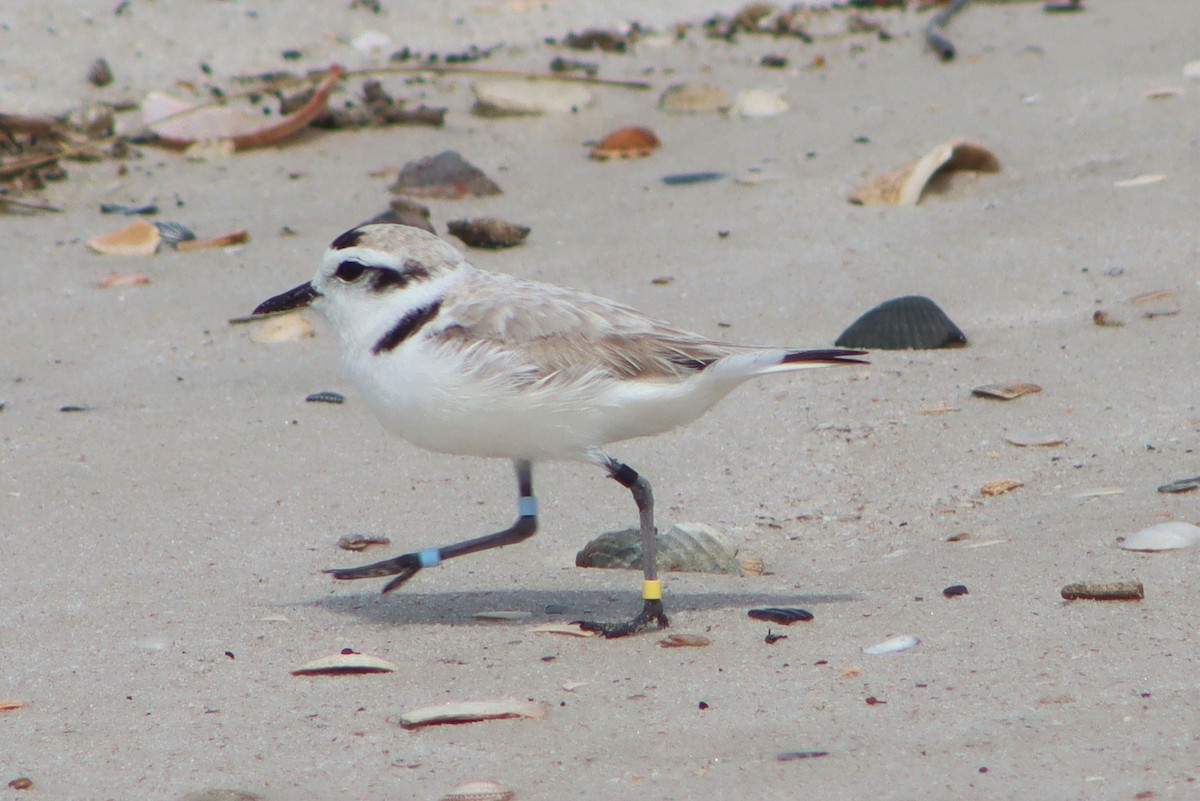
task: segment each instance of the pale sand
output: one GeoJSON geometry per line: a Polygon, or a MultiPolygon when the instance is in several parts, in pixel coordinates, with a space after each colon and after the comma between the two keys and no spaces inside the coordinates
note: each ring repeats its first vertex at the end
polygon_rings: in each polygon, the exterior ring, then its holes
{"type": "MultiPolygon", "coordinates": [[[[0,716],[0,784],[28,775],[33,791],[0,790],[3,799],[177,799],[204,788],[233,787],[284,799],[434,799],[469,778],[497,778],[523,798],[1121,799],[1197,797],[1198,551],[1132,555],[1116,538],[1165,519],[1199,520],[1195,495],[1159,495],[1157,485],[1200,472],[1197,390],[1200,169],[1196,84],[1181,69],[1200,54],[1200,12],[1193,0],[1090,4],[1082,14],[1047,16],[1036,3],[971,8],[950,28],[961,57],[943,66],[913,36],[926,16],[888,17],[898,41],[704,40],[600,57],[604,76],[650,80],[652,91],[596,89],[596,106],[576,115],[500,121],[470,117],[469,77],[386,87],[450,109],[445,129],[401,128],[305,136],[291,145],[201,165],[147,146],[121,178],[113,162],[65,165],[71,177],[45,194],[64,214],[0,217],[5,243],[0,371],[4,602],[0,622],[0,696],[27,704],[0,716]],[[688,519],[716,525],[771,572],[762,579],[669,575],[667,601],[675,631],[707,634],[707,649],[662,650],[655,634],[610,642],[528,634],[526,623],[475,623],[478,610],[531,610],[534,622],[629,615],[637,606],[638,574],[575,569],[574,553],[590,536],[634,521],[629,495],[589,465],[545,464],[534,476],[545,516],[533,542],[431,569],[392,597],[378,596],[379,583],[335,584],[320,572],[507,526],[516,494],[508,464],[427,454],[385,435],[340,373],[330,331],[304,342],[264,346],[225,321],[309,277],[330,238],[387,207],[389,179],[369,173],[453,147],[505,187],[500,198],[432,203],[435,221],[491,213],[533,226],[527,245],[507,252],[471,252],[478,265],[595,291],[703,332],[745,342],[825,347],[866,308],[904,293],[931,295],[970,336],[966,350],[872,354],[872,366],[767,379],[745,388],[689,429],[612,449],[655,482],[661,526],[688,519]],[[998,152],[1004,172],[967,181],[916,209],[854,208],[843,199],[865,174],[891,169],[955,135],[979,139],[998,152]],[[97,213],[100,202],[153,202],[203,236],[245,226],[253,238],[243,249],[129,259],[91,255],[81,241],[125,222],[97,213]],[[767,121],[665,116],[655,106],[662,88],[679,81],[786,88],[791,112],[767,121]],[[401,710],[444,700],[530,697],[548,705],[546,718],[405,731],[393,724],[401,710]],[[581,144],[623,124],[651,125],[666,145],[646,161],[595,164],[581,144]],[[347,646],[398,662],[399,674],[344,678],[293,678],[289,669],[347,646]],[[745,610],[763,604],[807,606],[817,617],[771,647],[745,610]],[[1144,582],[1141,603],[1062,602],[1059,587],[1075,580],[1144,582]],[[761,167],[779,178],[770,184],[664,187],[665,173],[761,167]],[[1009,404],[970,398],[972,386],[1014,378],[1046,388],[1009,404]],[[347,531],[391,535],[393,549],[348,555],[333,545],[347,531]],[[1043,430],[1067,438],[1056,448],[1016,448],[1001,440],[1005,429],[1043,430]],[[881,658],[860,649],[899,632],[921,636],[917,649],[881,658]],[[151,285],[101,291],[95,282],[112,270],[147,270],[151,285]],[[979,496],[984,483],[1012,477],[1026,486],[993,499],[979,496]],[[317,389],[345,392],[344,407],[303,403],[317,389]],[[1167,176],[1153,185],[1118,190],[1113,182],[1150,172],[1167,176]],[[766,51],[792,58],[783,72],[756,66],[766,51]],[[1161,86],[1182,86],[1183,96],[1153,102],[1142,95],[1161,86]],[[779,752],[828,750],[825,758],[777,762],[779,752]],[[1128,298],[1167,287],[1179,294],[1139,306],[1128,298]],[[1122,328],[1092,325],[1097,307],[1126,322],[1122,328]],[[971,594],[947,601],[939,591],[958,582],[971,594]],[[825,69],[799,70],[820,52],[825,69]]],[[[454,4],[454,12],[374,15],[347,4],[136,2],[119,18],[102,2],[20,4],[0,28],[0,111],[59,112],[85,99],[135,98],[175,82],[264,70],[370,62],[339,40],[375,27],[420,50],[509,43],[488,66],[543,69],[556,52],[541,37],[639,17],[653,27],[709,15],[707,3],[627,4],[454,4]],[[82,76],[96,55],[109,58],[118,83],[97,91],[82,76]]]]}

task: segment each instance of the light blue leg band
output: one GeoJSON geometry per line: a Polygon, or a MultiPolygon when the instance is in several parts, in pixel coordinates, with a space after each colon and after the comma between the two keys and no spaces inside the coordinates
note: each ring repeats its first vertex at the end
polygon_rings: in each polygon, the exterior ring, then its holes
{"type": "Polygon", "coordinates": [[[438,565],[441,561],[440,548],[429,548],[418,552],[417,556],[421,568],[426,568],[438,565]]]}
{"type": "Polygon", "coordinates": [[[522,517],[527,517],[536,516],[538,512],[538,505],[537,498],[533,496],[523,496],[519,498],[518,507],[518,514],[522,517]]]}

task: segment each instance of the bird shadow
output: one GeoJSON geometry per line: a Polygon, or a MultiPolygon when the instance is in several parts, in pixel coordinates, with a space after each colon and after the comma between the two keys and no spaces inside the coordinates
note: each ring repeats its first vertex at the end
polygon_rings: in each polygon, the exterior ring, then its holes
{"type": "MultiPolygon", "coordinates": [[[[363,623],[379,625],[496,625],[495,621],[472,617],[478,613],[503,610],[531,613],[524,623],[565,622],[582,619],[616,620],[631,617],[642,606],[635,591],[502,589],[458,592],[416,592],[339,594],[302,602],[298,604],[357,618],[363,623]]],[[[863,600],[865,596],[855,592],[813,593],[789,593],[723,590],[712,592],[668,592],[664,598],[669,615],[728,608],[789,607],[845,603],[863,600]]]]}

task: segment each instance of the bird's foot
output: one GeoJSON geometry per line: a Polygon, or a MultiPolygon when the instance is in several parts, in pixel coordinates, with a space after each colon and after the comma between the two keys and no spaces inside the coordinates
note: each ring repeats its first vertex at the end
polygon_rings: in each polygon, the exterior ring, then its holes
{"type": "Polygon", "coordinates": [[[589,621],[574,621],[584,630],[598,633],[607,638],[618,638],[638,633],[648,629],[651,625],[656,623],[658,629],[664,629],[670,626],[661,599],[645,600],[643,610],[630,621],[619,623],[601,623],[589,621]]]}
{"type": "Polygon", "coordinates": [[[351,568],[328,569],[324,571],[339,580],[349,580],[390,576],[396,576],[384,586],[382,592],[387,593],[399,587],[409,580],[423,567],[419,553],[408,553],[389,559],[363,566],[351,568]]]}

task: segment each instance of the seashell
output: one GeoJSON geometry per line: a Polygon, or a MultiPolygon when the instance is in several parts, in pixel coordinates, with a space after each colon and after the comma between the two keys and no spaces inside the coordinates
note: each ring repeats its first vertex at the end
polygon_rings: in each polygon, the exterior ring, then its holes
{"type": "Polygon", "coordinates": [[[959,584],[946,587],[942,591],[943,596],[948,598],[961,596],[969,593],[968,589],[965,585],[959,584]]]}
{"type": "Polygon", "coordinates": [[[430,209],[424,205],[405,197],[397,197],[390,200],[389,209],[368,220],[367,223],[388,223],[406,225],[420,228],[436,235],[438,233],[430,221],[430,209]]]}
{"type": "Polygon", "coordinates": [[[131,205],[110,203],[101,203],[100,208],[101,214],[119,214],[127,216],[157,214],[159,210],[158,206],[154,204],[131,205]]]}
{"type": "Polygon", "coordinates": [[[1014,479],[1007,479],[989,482],[982,486],[980,490],[980,494],[985,497],[995,497],[1024,486],[1024,482],[1014,479]]]}
{"type": "Polygon", "coordinates": [[[862,648],[864,654],[877,655],[892,653],[910,649],[918,645],[921,641],[919,637],[915,635],[908,634],[904,635],[896,635],[872,646],[862,648]]]}
{"type": "Polygon", "coordinates": [[[547,113],[572,113],[591,106],[594,100],[592,92],[581,85],[500,79],[475,82],[472,86],[476,101],[472,111],[478,116],[493,117],[539,115],[547,113]]]}
{"type": "Polygon", "coordinates": [[[157,135],[158,141],[168,146],[183,149],[201,142],[228,141],[236,151],[277,143],[304,128],[325,110],[328,99],[344,70],[335,64],[318,85],[311,99],[295,112],[274,119],[271,123],[263,125],[262,116],[224,106],[194,106],[189,103],[159,92],[151,92],[142,103],[142,114],[146,126],[157,135]]]}
{"type": "Polygon", "coordinates": [[[469,246],[474,247],[494,249],[511,247],[521,244],[531,231],[529,227],[512,223],[496,217],[477,217],[479,218],[451,220],[447,224],[448,233],[456,236],[469,246]]]}
{"type": "Polygon", "coordinates": [[[256,342],[263,343],[274,343],[298,340],[315,336],[315,328],[310,320],[298,311],[277,316],[264,318],[262,323],[251,332],[251,339],[256,342]]]}
{"type": "Polygon", "coordinates": [[[839,336],[835,344],[841,347],[894,350],[915,349],[934,349],[966,346],[967,342],[965,335],[931,299],[921,296],[904,296],[883,302],[862,315],[839,336]]]}
{"type": "Polygon", "coordinates": [[[974,388],[971,392],[973,396],[1005,400],[1011,400],[1027,394],[1039,393],[1043,391],[1042,387],[1033,383],[1020,382],[1004,384],[988,384],[974,388]]]}
{"type": "Polygon", "coordinates": [[[473,614],[473,617],[480,620],[499,621],[508,621],[525,620],[532,616],[531,612],[523,610],[496,610],[494,611],[484,611],[473,614]]]}
{"type": "Polygon", "coordinates": [[[250,237],[248,231],[244,229],[239,229],[224,234],[204,239],[195,239],[194,236],[188,240],[179,242],[175,247],[179,252],[190,252],[210,248],[217,248],[243,244],[250,241],[250,237]]]}
{"type": "Polygon", "coordinates": [[[698,172],[666,175],[662,179],[663,183],[670,186],[688,185],[709,182],[719,180],[725,177],[726,173],[711,171],[698,172]]]}
{"type": "Polygon", "coordinates": [[[813,620],[814,616],[806,610],[798,608],[787,608],[771,607],[752,609],[747,612],[748,616],[753,619],[783,625],[790,625],[799,621],[807,622],[813,620]]]}
{"type": "Polygon", "coordinates": [[[734,100],[730,113],[748,119],[760,119],[778,116],[786,112],[790,107],[783,95],[785,90],[781,88],[777,89],[768,89],[752,88],[739,91],[734,100]]]}
{"type": "Polygon", "coordinates": [[[648,157],[655,150],[661,146],[660,140],[650,129],[638,126],[631,126],[615,130],[606,135],[590,152],[590,157],[597,160],[606,160],[614,158],[622,159],[648,157]]]}
{"type": "Polygon", "coordinates": [[[1125,490],[1121,487],[1107,486],[1083,490],[1073,494],[1071,497],[1082,499],[1096,497],[1102,497],[1123,494],[1125,490]]]}
{"type": "Polygon", "coordinates": [[[500,783],[488,780],[470,782],[458,786],[442,797],[441,801],[512,801],[515,797],[515,793],[500,783]]]}
{"type": "Polygon", "coordinates": [[[536,702],[506,699],[490,701],[451,702],[418,708],[402,713],[398,723],[404,728],[412,728],[427,725],[476,722],[480,721],[521,717],[522,718],[539,719],[545,716],[545,706],[536,702]]]}
{"type": "Polygon", "coordinates": [[[500,187],[482,171],[462,158],[456,151],[448,150],[436,155],[409,162],[401,169],[396,181],[388,187],[390,192],[412,196],[443,199],[458,199],[468,196],[480,197],[502,194],[500,187]]]}
{"type": "Polygon", "coordinates": [[[664,112],[680,114],[722,111],[729,109],[733,104],[733,99],[718,87],[706,84],[677,84],[665,90],[659,100],[659,108],[664,112]]]}
{"type": "Polygon", "coordinates": [[[330,675],[384,673],[393,672],[399,669],[397,665],[382,658],[360,653],[341,653],[310,661],[291,671],[292,675],[330,675]]]}
{"type": "Polygon", "coordinates": [[[345,401],[345,396],[339,393],[327,391],[323,391],[310,394],[305,399],[306,402],[315,403],[343,404],[345,401]]]}
{"type": "Polygon", "coordinates": [[[738,563],[746,576],[763,576],[765,567],[764,561],[762,557],[748,556],[739,556],[737,559],[738,563]]]}
{"type": "Polygon", "coordinates": [[[1143,529],[1125,538],[1120,547],[1125,550],[1138,551],[1160,551],[1187,548],[1193,546],[1200,541],[1200,527],[1186,522],[1172,521],[1154,525],[1143,529]]]}
{"type": "Polygon", "coordinates": [[[121,286],[143,285],[151,283],[151,277],[146,273],[138,271],[136,272],[115,272],[107,274],[99,283],[100,288],[109,288],[121,286]]]}
{"type": "Polygon", "coordinates": [[[183,242],[196,239],[195,234],[186,226],[181,223],[170,221],[161,221],[153,223],[158,230],[163,242],[173,247],[177,246],[183,242]]]}
{"type": "Polygon", "coordinates": [[[263,796],[249,791],[233,789],[215,788],[189,793],[183,797],[180,801],[265,801],[263,796]]]}
{"type": "Polygon", "coordinates": [[[708,638],[701,635],[679,633],[668,636],[659,641],[660,646],[666,648],[689,647],[702,647],[710,645],[712,641],[708,638]]]}
{"type": "Polygon", "coordinates": [[[1021,447],[1045,447],[1061,445],[1064,441],[1063,436],[1041,432],[1019,430],[1015,431],[1006,431],[1002,437],[1011,444],[1021,447]]]}
{"type": "Polygon", "coordinates": [[[1128,601],[1141,600],[1145,598],[1144,587],[1140,582],[1127,581],[1112,583],[1079,583],[1066,585],[1060,590],[1061,597],[1066,600],[1077,600],[1128,601]]]}
{"type": "Polygon", "coordinates": [[[591,637],[596,635],[596,632],[583,629],[579,623],[570,623],[566,624],[556,623],[547,623],[532,627],[528,630],[534,633],[540,633],[557,634],[578,637],[591,637]]]}
{"type": "Polygon", "coordinates": [[[344,535],[337,540],[336,544],[338,548],[351,551],[361,551],[373,546],[383,546],[390,545],[390,538],[384,537],[365,535],[344,535]]]}
{"type": "Polygon", "coordinates": [[[1183,89],[1179,87],[1162,87],[1157,89],[1149,90],[1143,93],[1145,98],[1154,100],[1161,99],[1167,99],[1179,96],[1183,94],[1183,89]]]}
{"type": "Polygon", "coordinates": [[[998,158],[983,144],[964,139],[954,139],[937,146],[919,159],[897,170],[880,175],[853,191],[848,198],[851,203],[859,205],[885,205],[916,206],[927,189],[939,185],[943,179],[955,172],[966,171],[993,173],[1001,170],[998,158]]]}
{"type": "Polygon", "coordinates": [[[95,60],[87,72],[87,80],[96,87],[104,87],[110,85],[113,81],[113,76],[111,68],[106,59],[100,57],[95,60]]]}
{"type": "Polygon", "coordinates": [[[1157,491],[1161,493],[1182,493],[1192,491],[1200,487],[1200,476],[1190,478],[1180,479],[1158,487],[1157,491]]]}
{"type": "MultiPolygon", "coordinates": [[[[685,572],[745,575],[736,558],[736,549],[729,545],[718,531],[702,523],[681,523],[658,535],[658,568],[665,572],[685,572]]],[[[588,543],[576,555],[576,566],[617,569],[642,569],[640,531],[636,527],[622,530],[606,532],[588,543]]]]}
{"type": "Polygon", "coordinates": [[[98,236],[86,242],[85,245],[91,250],[102,255],[145,256],[156,254],[162,239],[159,229],[154,225],[143,220],[137,220],[118,230],[98,236]]]}
{"type": "Polygon", "coordinates": [[[1143,174],[1131,178],[1114,181],[1113,186],[1116,188],[1131,188],[1144,186],[1160,182],[1165,180],[1166,176],[1161,174],[1143,174]]]}
{"type": "Polygon", "coordinates": [[[24,703],[16,700],[0,700],[0,712],[14,711],[24,707],[24,703]]]}

